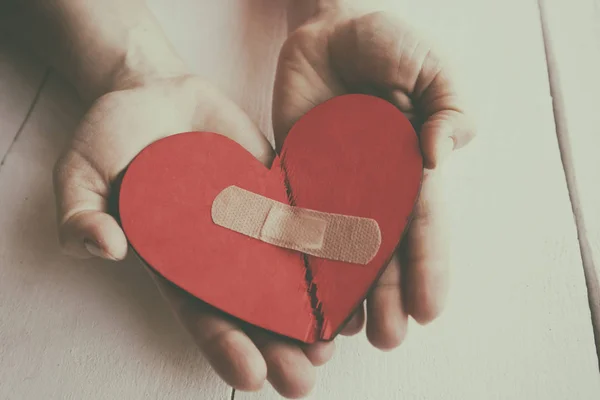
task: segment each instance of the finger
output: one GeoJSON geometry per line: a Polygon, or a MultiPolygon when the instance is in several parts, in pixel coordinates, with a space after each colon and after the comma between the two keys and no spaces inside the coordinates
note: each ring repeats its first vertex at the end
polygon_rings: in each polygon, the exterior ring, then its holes
{"type": "Polygon", "coordinates": [[[354,335],[358,333],[363,329],[365,322],[365,315],[364,304],[361,304],[348,323],[344,327],[340,333],[345,336],[350,336],[354,335]]]}
{"type": "Polygon", "coordinates": [[[408,316],[403,305],[403,300],[401,290],[402,280],[400,263],[398,257],[394,256],[379,280],[374,289],[367,299],[367,336],[370,342],[376,347],[382,350],[390,350],[399,346],[405,338],[408,324],[408,316]]]}
{"type": "Polygon", "coordinates": [[[296,121],[313,108],[337,95],[346,93],[343,83],[332,70],[326,57],[321,56],[327,53],[327,42],[324,37],[323,30],[313,24],[307,24],[294,32],[282,46],[278,60],[274,86],[272,106],[273,133],[277,150],[280,151],[287,135],[296,121]]]}
{"type": "Polygon", "coordinates": [[[179,320],[190,334],[217,374],[229,385],[239,390],[248,391],[256,391],[261,389],[267,376],[267,367],[262,355],[255,345],[238,326],[212,307],[190,296],[155,274],[151,274],[163,296],[173,308],[179,320]]]}
{"type": "Polygon", "coordinates": [[[287,398],[298,398],[306,396],[312,389],[315,383],[315,368],[303,350],[297,344],[292,343],[261,330],[254,328],[248,328],[247,332],[261,352],[267,366],[267,379],[275,389],[283,396],[287,398]]]}
{"type": "Polygon", "coordinates": [[[127,242],[118,224],[113,217],[101,211],[88,209],[77,213],[67,218],[60,228],[61,232],[60,237],[67,254],[82,258],[97,257],[103,258],[108,260],[117,261],[124,259],[127,252],[127,242]]]}
{"type": "Polygon", "coordinates": [[[420,134],[420,142],[426,168],[433,169],[442,164],[445,159],[451,154],[453,150],[461,148],[471,141],[475,135],[474,125],[464,112],[464,108],[445,72],[439,72],[432,80],[418,100],[421,104],[420,112],[425,120],[421,127],[420,134]]]}
{"type": "Polygon", "coordinates": [[[353,19],[339,26],[334,33],[330,46],[334,65],[346,83],[354,91],[376,92],[394,103],[404,112],[410,115],[417,114],[421,123],[426,123],[424,153],[426,167],[435,168],[452,149],[463,147],[472,139],[475,133],[472,125],[465,116],[465,105],[458,92],[447,63],[441,59],[437,51],[403,20],[385,13],[377,12],[353,19]]]}
{"type": "Polygon", "coordinates": [[[196,130],[220,132],[239,143],[266,165],[270,165],[273,154],[272,148],[260,131],[238,106],[203,81],[193,78],[173,82],[165,87],[159,86],[108,96],[91,109],[79,128],[76,137],[69,150],[59,161],[55,170],[54,178],[61,247],[69,254],[79,257],[98,256],[113,260],[123,259],[127,251],[127,240],[115,219],[106,213],[111,184],[133,158],[147,145],[163,136],[185,131],[196,130]],[[137,119],[121,113],[127,104],[136,104],[137,108],[158,112],[167,117],[156,120],[137,119]]]}
{"type": "Polygon", "coordinates": [[[302,350],[311,363],[315,366],[319,366],[323,365],[329,361],[332,357],[334,353],[335,349],[335,343],[332,341],[328,342],[319,342],[309,345],[301,346],[302,350]]]}
{"type": "Polygon", "coordinates": [[[54,182],[57,204],[57,212],[59,227],[59,237],[61,246],[64,252],[73,256],[81,258],[100,257],[111,260],[120,260],[126,257],[127,249],[127,241],[118,223],[113,217],[106,213],[109,190],[102,179],[94,171],[85,160],[72,150],[59,160],[54,172],[54,182]]]}
{"type": "Polygon", "coordinates": [[[421,194],[413,215],[413,220],[402,245],[400,252],[402,262],[405,266],[402,287],[406,310],[416,321],[422,324],[430,322],[442,312],[447,295],[449,284],[449,253],[450,249],[448,221],[445,214],[442,181],[442,176],[439,170],[425,172],[421,194]]]}

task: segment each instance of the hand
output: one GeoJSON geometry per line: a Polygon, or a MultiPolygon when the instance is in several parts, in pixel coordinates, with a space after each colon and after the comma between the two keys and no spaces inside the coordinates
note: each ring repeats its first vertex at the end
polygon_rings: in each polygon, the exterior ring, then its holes
{"type": "MultiPolygon", "coordinates": [[[[161,138],[176,133],[197,130],[219,132],[238,142],[265,164],[270,166],[274,153],[267,140],[241,109],[208,84],[196,77],[181,76],[155,80],[127,89],[110,92],[97,100],[83,119],[55,170],[55,190],[57,199],[61,245],[68,253],[80,257],[98,256],[118,261],[125,257],[128,246],[126,238],[115,219],[106,210],[112,182],[144,147],[161,138]]],[[[313,384],[314,375],[313,366],[324,362],[333,354],[331,345],[300,346],[291,344],[259,330],[237,324],[203,303],[171,285],[160,276],[152,275],[163,294],[218,374],[231,386],[244,390],[255,390],[261,387],[266,376],[281,393],[288,395],[306,392],[313,384]],[[296,378],[291,384],[291,376],[296,378]]]]}
{"type": "MultiPolygon", "coordinates": [[[[95,101],[75,133],[74,137],[56,166],[55,179],[61,244],[68,253],[81,257],[98,256],[115,260],[123,259],[127,251],[127,241],[117,222],[107,212],[111,185],[117,176],[142,149],[155,140],[174,133],[196,130],[219,132],[235,140],[263,162],[270,165],[274,152],[257,128],[238,107],[205,82],[188,74],[188,69],[173,49],[155,18],[143,1],[103,0],[55,0],[51,2],[39,1],[17,2],[0,12],[0,26],[30,45],[74,86],[83,98],[95,101]]],[[[323,364],[332,354],[332,344],[298,347],[259,330],[237,324],[206,305],[170,285],[158,276],[153,276],[161,291],[216,371],[228,383],[237,389],[252,390],[261,388],[266,376],[283,395],[294,396],[311,389],[314,379],[313,365],[323,364]]]]}
{"type": "MultiPolygon", "coordinates": [[[[381,12],[361,15],[357,15],[341,7],[340,1],[328,2],[322,1],[316,15],[290,35],[281,50],[275,85],[273,108],[273,120],[276,145],[279,150],[294,122],[313,107],[335,96],[347,93],[366,93],[379,96],[396,105],[411,121],[418,132],[425,166],[423,186],[411,226],[398,251],[366,301],[367,336],[372,344],[381,349],[393,349],[401,343],[406,334],[409,315],[422,324],[434,319],[442,310],[448,288],[448,230],[444,216],[440,171],[444,160],[454,150],[466,144],[474,135],[447,69],[431,46],[423,41],[408,25],[381,12]]],[[[344,334],[358,333],[364,325],[366,311],[362,307],[346,326],[344,334]]]]}

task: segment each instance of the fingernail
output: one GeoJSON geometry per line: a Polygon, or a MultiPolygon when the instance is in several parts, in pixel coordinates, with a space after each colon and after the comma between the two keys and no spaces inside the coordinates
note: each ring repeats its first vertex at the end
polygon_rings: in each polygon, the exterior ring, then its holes
{"type": "Polygon", "coordinates": [[[437,161],[436,166],[440,165],[447,159],[454,149],[455,145],[454,139],[450,137],[446,137],[448,138],[442,140],[438,146],[437,153],[437,161]]]}
{"type": "Polygon", "coordinates": [[[90,240],[86,239],[85,238],[84,243],[84,244],[88,252],[92,255],[96,257],[98,257],[106,259],[114,260],[113,258],[104,253],[96,243],[90,240]]]}
{"type": "Polygon", "coordinates": [[[95,243],[85,238],[84,243],[84,244],[87,250],[90,254],[94,256],[103,258],[104,256],[102,251],[99,246],[95,243]]]}

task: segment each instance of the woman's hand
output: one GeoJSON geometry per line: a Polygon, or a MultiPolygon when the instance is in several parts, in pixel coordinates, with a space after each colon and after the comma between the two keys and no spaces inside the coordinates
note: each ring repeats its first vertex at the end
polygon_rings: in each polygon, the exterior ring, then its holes
{"type": "MultiPolygon", "coordinates": [[[[381,12],[366,14],[357,13],[343,7],[344,1],[317,0],[317,13],[291,34],[283,46],[278,64],[273,106],[273,120],[276,145],[280,149],[288,132],[297,119],[315,106],[335,96],[347,93],[366,93],[379,96],[396,105],[413,123],[419,135],[425,166],[423,186],[410,228],[397,253],[366,302],[367,335],[373,345],[382,349],[391,349],[399,345],[405,337],[409,315],[422,324],[434,319],[442,311],[448,288],[448,228],[445,218],[440,172],[444,161],[454,150],[467,144],[474,134],[447,67],[432,47],[404,22],[381,12]]],[[[364,308],[358,312],[346,327],[346,333],[356,333],[362,328],[365,318],[364,308]]]]}
{"type": "MultiPolygon", "coordinates": [[[[108,213],[108,200],[112,185],[118,175],[141,150],[152,142],[169,135],[189,131],[208,131],[220,133],[238,142],[266,165],[270,165],[274,152],[267,140],[244,112],[217,90],[201,79],[190,75],[148,82],[142,86],[111,92],[99,98],[84,117],[67,149],[57,164],[55,174],[55,189],[58,207],[60,237],[63,248],[70,254],[80,257],[98,256],[113,260],[121,260],[127,252],[127,240],[116,220],[108,213]]],[[[152,274],[164,296],[218,374],[233,387],[244,390],[256,390],[262,386],[266,377],[283,395],[294,396],[309,391],[314,382],[314,366],[324,363],[332,354],[332,344],[319,344],[311,346],[299,346],[259,330],[234,322],[209,306],[179,290],[157,275],[152,274]]]]}
{"type": "MultiPolygon", "coordinates": [[[[127,241],[117,222],[108,212],[108,199],[115,178],[142,149],[157,139],[184,131],[201,130],[218,132],[238,142],[265,164],[270,164],[273,150],[256,126],[240,108],[207,82],[192,75],[174,51],[143,0],[56,0],[51,2],[36,0],[25,2],[8,2],[0,14],[0,27],[29,44],[73,84],[82,97],[92,103],[56,166],[55,183],[61,244],[68,253],[81,257],[98,256],[114,260],[122,259],[127,251],[127,241]]],[[[303,346],[288,342],[262,331],[238,324],[205,304],[177,289],[158,276],[153,275],[162,293],[218,374],[230,385],[240,390],[257,390],[267,378],[279,392],[288,397],[296,397],[309,391],[314,384],[314,365],[322,364],[332,356],[332,343],[303,346]]]]}
{"type": "MultiPolygon", "coordinates": [[[[93,103],[56,166],[55,183],[61,244],[68,253],[81,257],[98,256],[114,260],[122,259],[127,251],[127,241],[117,222],[108,212],[108,200],[114,179],[145,146],[162,137],[184,131],[199,130],[215,131],[234,139],[265,164],[269,165],[274,153],[261,133],[244,112],[208,83],[190,74],[172,50],[153,17],[142,0],[10,2],[12,8],[2,14],[5,28],[30,44],[75,86],[81,95],[93,103]]],[[[398,254],[367,301],[368,337],[379,348],[393,348],[403,339],[409,314],[421,322],[430,321],[441,310],[447,287],[447,246],[438,174],[443,159],[454,149],[466,144],[472,135],[447,71],[435,55],[404,23],[392,20],[381,14],[357,16],[350,13],[336,6],[322,7],[315,17],[293,34],[283,46],[276,80],[273,113],[276,142],[280,147],[291,125],[312,107],[336,95],[351,92],[365,92],[379,95],[393,102],[412,119],[419,131],[426,166],[424,187],[411,229],[398,254]]],[[[315,366],[325,363],[333,353],[333,342],[302,346],[235,322],[169,284],[158,276],[154,277],[161,291],[216,371],[227,383],[240,390],[257,390],[267,378],[284,397],[297,397],[307,394],[314,384],[315,366]]],[[[353,333],[362,327],[365,312],[359,312],[346,328],[346,333],[353,333]]]]}

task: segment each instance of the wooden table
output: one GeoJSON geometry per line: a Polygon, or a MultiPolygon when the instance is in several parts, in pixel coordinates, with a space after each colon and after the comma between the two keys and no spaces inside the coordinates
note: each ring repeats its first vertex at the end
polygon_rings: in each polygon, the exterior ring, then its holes
{"type": "MultiPolygon", "coordinates": [[[[593,330],[600,337],[600,143],[599,80],[600,22],[594,0],[453,0],[391,0],[398,11],[441,43],[457,66],[479,127],[479,137],[450,161],[446,174],[453,220],[453,286],[447,310],[439,320],[424,328],[412,323],[406,342],[397,350],[384,354],[370,347],[363,335],[339,339],[336,357],[320,371],[318,384],[310,399],[460,399],[587,400],[600,399],[600,377],[593,330]]],[[[84,109],[70,87],[26,52],[0,36],[0,308],[0,399],[230,399],[233,392],[216,376],[171,315],[146,273],[133,258],[117,265],[99,261],[77,262],[61,255],[57,246],[51,178],[52,165],[84,109]]],[[[211,79],[244,107],[269,135],[271,89],[277,54],[293,16],[284,0],[179,0],[175,8],[166,0],[154,0],[149,1],[177,48],[197,72],[211,79]]],[[[234,393],[236,399],[279,399],[270,386],[255,394],[234,393]]]]}

